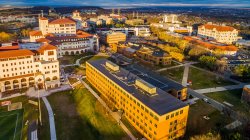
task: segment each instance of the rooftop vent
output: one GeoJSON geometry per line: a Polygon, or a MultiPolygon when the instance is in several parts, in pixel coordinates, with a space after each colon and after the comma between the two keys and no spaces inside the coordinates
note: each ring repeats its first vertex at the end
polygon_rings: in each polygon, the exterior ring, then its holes
{"type": "Polygon", "coordinates": [[[150,94],[156,94],[156,87],[152,85],[141,79],[136,79],[135,84],[137,87],[149,93],[150,94]]]}
{"type": "Polygon", "coordinates": [[[114,63],[110,61],[106,61],[106,68],[107,66],[110,70],[115,71],[119,71],[119,66],[114,63]]]}

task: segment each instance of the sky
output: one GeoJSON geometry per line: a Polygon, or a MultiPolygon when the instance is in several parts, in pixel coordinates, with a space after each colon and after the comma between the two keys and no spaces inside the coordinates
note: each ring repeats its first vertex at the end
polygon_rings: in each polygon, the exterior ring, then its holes
{"type": "Polygon", "coordinates": [[[71,6],[99,6],[103,7],[107,6],[111,7],[114,6],[134,7],[139,6],[202,6],[223,7],[250,7],[250,0],[0,0],[0,5],[3,6],[34,6],[41,5],[54,6],[58,5],[71,6]]]}

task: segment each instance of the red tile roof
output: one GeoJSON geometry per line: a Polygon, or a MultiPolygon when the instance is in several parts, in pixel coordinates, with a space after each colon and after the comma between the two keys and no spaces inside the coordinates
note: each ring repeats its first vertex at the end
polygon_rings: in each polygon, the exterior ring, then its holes
{"type": "Polygon", "coordinates": [[[70,18],[60,18],[62,19],[57,19],[49,22],[49,24],[75,24],[76,22],[76,21],[70,18]]]}
{"type": "Polygon", "coordinates": [[[42,32],[37,30],[33,31],[31,31],[29,32],[30,36],[42,36],[42,32]]]}
{"type": "Polygon", "coordinates": [[[41,17],[38,19],[43,20],[48,20],[48,19],[44,17],[41,17]]]}
{"type": "Polygon", "coordinates": [[[4,46],[0,47],[0,51],[14,50],[18,50],[19,48],[19,46],[17,45],[13,46],[4,46]]]}
{"type": "Polygon", "coordinates": [[[77,31],[77,35],[79,38],[92,37],[93,35],[83,31],[78,30],[80,31],[77,31]]]}
{"type": "Polygon", "coordinates": [[[211,30],[216,29],[218,31],[231,31],[235,30],[235,28],[228,26],[213,25],[210,24],[207,24],[199,26],[199,28],[205,27],[205,29],[211,30]]]}
{"type": "Polygon", "coordinates": [[[42,53],[46,50],[54,50],[58,48],[50,44],[46,44],[42,46],[37,50],[39,53],[42,53]]]}
{"type": "Polygon", "coordinates": [[[193,38],[189,36],[185,36],[184,39],[190,41],[188,42],[193,42],[198,44],[206,48],[211,50],[218,49],[225,51],[237,51],[238,49],[238,48],[232,45],[228,45],[222,46],[224,45],[218,45],[208,42],[193,38]]]}
{"type": "Polygon", "coordinates": [[[21,56],[30,56],[35,54],[31,51],[27,49],[23,49],[21,50],[16,50],[6,51],[0,52],[0,58],[11,58],[21,56]]]}
{"type": "Polygon", "coordinates": [[[46,42],[47,43],[52,42],[48,39],[44,38],[39,38],[41,39],[36,39],[36,42],[42,43],[46,42]]]}

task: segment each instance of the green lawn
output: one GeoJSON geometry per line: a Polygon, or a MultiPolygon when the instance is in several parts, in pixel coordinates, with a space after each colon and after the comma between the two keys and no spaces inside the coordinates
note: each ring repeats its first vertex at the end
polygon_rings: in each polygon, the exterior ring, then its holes
{"type": "Polygon", "coordinates": [[[222,103],[225,101],[233,105],[232,109],[233,108],[236,111],[243,115],[249,116],[250,118],[250,114],[249,110],[250,106],[248,104],[241,102],[242,89],[237,90],[223,91],[220,92],[208,93],[205,94],[205,95],[222,103]]]}
{"type": "Polygon", "coordinates": [[[64,68],[65,73],[73,73],[79,75],[85,75],[86,73],[85,68],[77,66],[69,66],[64,68]]]}
{"type": "Polygon", "coordinates": [[[166,76],[166,77],[178,82],[181,82],[183,77],[184,70],[184,66],[180,66],[182,67],[178,67],[176,68],[170,69],[160,72],[160,75],[166,76]]]}
{"type": "MultiPolygon", "coordinates": [[[[36,106],[32,104],[28,103],[28,99],[29,100],[37,101],[37,99],[33,98],[29,98],[25,96],[21,96],[19,97],[12,98],[7,100],[9,100],[13,103],[18,102],[22,102],[22,105],[24,109],[23,114],[23,121],[22,138],[20,139],[27,140],[28,138],[28,125],[25,125],[25,123],[28,119],[29,123],[30,123],[34,121],[37,121],[38,117],[38,106],[36,106]]],[[[5,107],[0,106],[0,112],[5,111],[7,111],[7,106],[3,106],[5,107]]],[[[1,127],[0,128],[3,126],[1,125],[0,125],[1,127]]],[[[46,117],[48,116],[43,116],[46,117]]],[[[45,135],[47,134],[42,134],[45,135]]],[[[1,112],[0,114],[1,116],[1,112]]],[[[1,130],[0,132],[2,132],[1,130]]]]}
{"type": "Polygon", "coordinates": [[[50,103],[55,114],[55,120],[57,135],[57,139],[72,140],[84,139],[89,140],[114,140],[125,139],[129,138],[126,135],[117,123],[109,114],[107,114],[104,108],[95,98],[89,91],[84,88],[79,88],[72,91],[68,91],[56,93],[49,96],[48,99],[50,103]]]}
{"type": "Polygon", "coordinates": [[[85,56],[92,55],[94,54],[90,52],[86,53],[77,55],[70,55],[64,56],[61,58],[59,58],[60,65],[61,64],[66,65],[70,64],[74,64],[76,61],[78,59],[85,56]]]}
{"type": "Polygon", "coordinates": [[[41,99],[41,106],[42,122],[42,126],[39,126],[38,129],[38,136],[39,140],[50,140],[50,130],[49,121],[48,112],[46,107],[43,101],[41,99]]]}
{"type": "Polygon", "coordinates": [[[189,69],[189,73],[188,80],[191,80],[192,82],[192,86],[190,86],[191,88],[196,89],[209,88],[221,86],[233,85],[236,84],[232,82],[221,78],[211,73],[205,72],[200,70],[196,68],[190,67],[189,69]]]}
{"type": "Polygon", "coordinates": [[[4,111],[0,112],[0,139],[3,140],[20,140],[22,134],[23,116],[23,109],[21,109],[19,110],[10,111],[8,112],[4,111]]]}
{"type": "Polygon", "coordinates": [[[205,134],[209,132],[214,131],[218,132],[224,128],[224,126],[232,122],[232,120],[219,112],[219,111],[212,107],[208,104],[200,100],[198,100],[197,103],[190,106],[188,120],[187,125],[187,129],[185,137],[188,138],[195,135],[205,134]],[[204,120],[203,116],[207,116],[211,119],[208,120],[204,120]]]}

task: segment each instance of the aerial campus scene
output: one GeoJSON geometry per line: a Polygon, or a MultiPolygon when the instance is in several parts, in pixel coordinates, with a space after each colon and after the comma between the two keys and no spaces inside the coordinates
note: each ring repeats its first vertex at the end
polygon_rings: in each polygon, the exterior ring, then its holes
{"type": "Polygon", "coordinates": [[[250,0],[127,0],[122,1],[104,0],[0,0],[0,140],[250,140],[250,0]]]}

